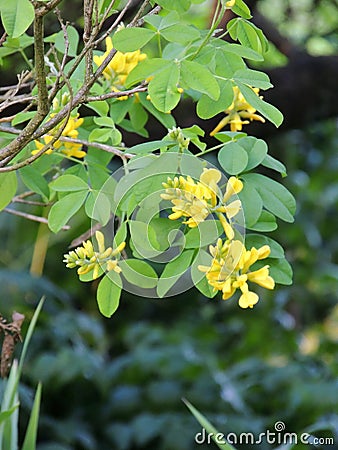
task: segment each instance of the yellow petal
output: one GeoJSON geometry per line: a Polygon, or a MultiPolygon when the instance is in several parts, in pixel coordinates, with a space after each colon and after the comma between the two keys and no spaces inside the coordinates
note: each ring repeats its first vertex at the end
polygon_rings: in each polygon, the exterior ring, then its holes
{"type": "Polygon", "coordinates": [[[99,253],[104,253],[105,249],[104,235],[103,234],[101,231],[97,230],[95,233],[95,235],[98,245],[99,253]]]}
{"type": "Polygon", "coordinates": [[[106,52],[108,53],[112,50],[113,46],[112,39],[109,35],[105,40],[106,48],[106,52]]]}
{"type": "Polygon", "coordinates": [[[228,205],[226,207],[226,214],[229,219],[237,215],[241,208],[241,202],[239,199],[232,202],[228,205]]]}
{"type": "Polygon", "coordinates": [[[221,177],[221,173],[219,170],[211,168],[212,169],[208,169],[204,168],[202,173],[200,177],[200,181],[208,186],[215,183],[216,184],[220,181],[221,177]]]}
{"type": "Polygon", "coordinates": [[[112,256],[114,256],[122,252],[126,245],[126,242],[123,242],[117,246],[115,250],[112,252],[112,256]]]}
{"type": "Polygon", "coordinates": [[[223,202],[226,202],[229,198],[235,194],[238,194],[243,189],[243,185],[242,181],[237,178],[233,176],[231,177],[230,177],[227,183],[226,190],[224,195],[223,202]]]}
{"type": "Polygon", "coordinates": [[[180,211],[176,211],[178,212],[175,212],[169,215],[168,218],[171,220],[176,220],[180,218],[181,216],[182,218],[183,213],[180,211]]]}
{"type": "Polygon", "coordinates": [[[242,294],[239,300],[239,306],[244,309],[248,308],[253,308],[253,307],[259,300],[259,298],[257,294],[249,291],[247,292],[242,294]]]}
{"type": "Polygon", "coordinates": [[[232,240],[234,237],[234,231],[231,226],[228,222],[223,214],[218,214],[219,219],[226,235],[229,240],[232,240]]]}
{"type": "Polygon", "coordinates": [[[210,132],[210,136],[213,136],[224,128],[228,123],[231,117],[227,116],[223,118],[214,129],[210,132]]]}
{"type": "Polygon", "coordinates": [[[267,289],[274,289],[275,285],[275,283],[274,279],[270,276],[269,275],[269,266],[265,266],[260,269],[253,272],[251,272],[247,274],[248,280],[257,284],[267,289]]]}
{"type": "Polygon", "coordinates": [[[268,257],[270,255],[271,251],[270,247],[267,245],[265,245],[258,249],[258,259],[264,259],[268,257]]]}

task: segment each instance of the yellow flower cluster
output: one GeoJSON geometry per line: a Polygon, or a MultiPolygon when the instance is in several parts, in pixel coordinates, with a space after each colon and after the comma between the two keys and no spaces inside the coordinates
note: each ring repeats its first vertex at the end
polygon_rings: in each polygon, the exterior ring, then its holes
{"type": "MultiPolygon", "coordinates": [[[[62,153],[69,157],[83,158],[87,153],[81,150],[82,146],[81,144],[69,142],[62,142],[57,139],[45,153],[50,155],[54,151],[60,149],[61,153],[62,153]]],[[[77,139],[78,137],[78,128],[83,124],[84,119],[79,117],[79,113],[69,117],[66,125],[62,132],[61,136],[77,139]]],[[[33,140],[37,148],[31,152],[33,155],[41,151],[44,146],[52,141],[53,137],[64,125],[65,121],[63,121],[53,129],[48,134],[43,137],[43,143],[38,140],[33,140]]],[[[60,109],[59,99],[54,98],[53,103],[53,111],[48,117],[53,118],[60,109]]],[[[69,97],[66,93],[62,95],[61,106],[65,106],[69,100],[69,97]]]]}
{"type": "Polygon", "coordinates": [[[274,280],[269,274],[269,266],[267,265],[257,270],[251,271],[250,267],[259,260],[267,258],[270,253],[270,248],[267,244],[258,249],[253,247],[248,251],[240,240],[234,240],[235,234],[231,224],[231,219],[237,215],[241,207],[240,200],[230,200],[234,195],[239,193],[243,187],[242,182],[235,177],[231,177],[226,185],[224,194],[219,186],[221,178],[221,172],[216,169],[204,169],[198,181],[194,181],[190,176],[186,177],[180,176],[173,179],[168,178],[166,183],[162,183],[166,193],[161,194],[162,198],[170,201],[173,205],[169,219],[174,220],[185,218],[184,222],[191,228],[196,227],[211,214],[216,214],[225,232],[226,240],[218,239],[217,244],[209,247],[213,259],[210,266],[198,266],[198,270],[205,273],[208,283],[217,291],[221,291],[224,300],[232,297],[238,288],[241,292],[239,306],[243,308],[251,308],[258,302],[259,298],[257,294],[249,290],[248,282],[252,282],[268,289],[273,289],[275,284],[274,280]]]}
{"type": "Polygon", "coordinates": [[[267,258],[270,253],[270,247],[266,244],[257,250],[254,246],[248,251],[240,240],[227,240],[223,243],[222,239],[218,239],[216,246],[210,246],[209,250],[213,258],[211,266],[198,266],[199,270],[206,273],[206,278],[215,291],[222,291],[223,300],[229,299],[239,288],[242,294],[239,299],[239,306],[242,308],[251,308],[258,302],[259,298],[257,294],[249,290],[248,282],[252,282],[268,289],[273,289],[275,285],[273,278],[269,274],[269,266],[267,265],[255,271],[250,271],[250,267],[257,261],[267,258]]]}
{"type": "MultiPolygon", "coordinates": [[[[257,114],[256,113],[256,109],[249,104],[245,99],[237,86],[233,87],[234,97],[232,104],[224,111],[226,115],[219,123],[215,128],[209,135],[213,136],[221,130],[228,124],[230,124],[230,128],[232,132],[241,131],[242,129],[242,125],[248,124],[254,120],[259,121],[264,123],[265,119],[257,114]],[[242,120],[244,119],[250,119],[248,120],[242,120]]],[[[259,92],[259,88],[253,88],[253,90],[258,96],[259,92]]]]}
{"type": "MultiPolygon", "coordinates": [[[[137,65],[140,61],[144,60],[147,56],[139,50],[136,51],[124,53],[117,51],[112,59],[103,72],[104,77],[111,83],[113,91],[118,92],[124,87],[126,79],[129,74],[137,65]]],[[[106,49],[105,53],[101,56],[95,55],[93,59],[96,65],[100,66],[113,48],[113,45],[111,37],[107,37],[105,41],[106,45],[106,49]]],[[[119,98],[121,100],[128,99],[127,95],[119,98]]]]}
{"type": "Polygon", "coordinates": [[[173,213],[169,215],[169,219],[176,220],[183,217],[188,219],[183,222],[192,228],[196,227],[207,218],[209,214],[216,213],[229,240],[234,238],[234,231],[230,224],[231,219],[238,214],[241,207],[240,200],[235,200],[228,204],[225,203],[234,195],[238,193],[242,190],[243,185],[241,181],[235,177],[231,177],[228,181],[224,196],[218,184],[221,179],[221,172],[216,169],[210,169],[204,169],[197,183],[189,176],[185,178],[182,176],[172,179],[168,177],[167,182],[162,184],[166,191],[160,196],[166,200],[170,200],[173,205],[172,209],[173,213]]]}
{"type": "MultiPolygon", "coordinates": [[[[81,144],[69,142],[61,142],[60,140],[56,140],[52,145],[53,146],[44,153],[49,154],[53,153],[53,151],[61,149],[60,151],[64,154],[69,157],[73,157],[82,158],[86,155],[85,151],[81,150],[82,146],[81,144]]],[[[78,137],[78,132],[77,128],[79,128],[83,122],[83,118],[79,118],[79,113],[74,117],[70,117],[67,124],[62,132],[61,136],[68,137],[75,139],[78,137]]],[[[44,136],[43,139],[44,143],[37,140],[33,140],[36,146],[36,149],[31,152],[33,155],[37,153],[47,144],[53,139],[53,136],[62,125],[62,123],[49,132],[51,133],[44,136]]],[[[49,116],[53,117],[54,113],[49,116]]]]}
{"type": "Polygon", "coordinates": [[[91,241],[87,240],[81,247],[77,247],[75,250],[64,255],[64,260],[67,268],[78,268],[77,272],[79,275],[88,273],[93,269],[93,279],[97,279],[100,274],[100,269],[104,270],[113,271],[120,273],[121,269],[118,265],[118,261],[115,257],[119,255],[125,247],[126,243],[121,243],[114,251],[111,247],[105,248],[104,236],[102,232],[96,231],[95,235],[98,246],[98,251],[96,252],[91,241]]]}

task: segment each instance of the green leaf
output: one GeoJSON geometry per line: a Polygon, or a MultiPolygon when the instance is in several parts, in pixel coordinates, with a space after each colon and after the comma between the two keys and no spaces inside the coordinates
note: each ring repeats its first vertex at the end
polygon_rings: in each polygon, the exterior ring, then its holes
{"type": "Polygon", "coordinates": [[[109,276],[105,276],[101,281],[98,287],[97,294],[97,301],[99,309],[102,315],[109,318],[114,314],[118,307],[121,294],[121,287],[113,282],[109,276]]]}
{"type": "Polygon", "coordinates": [[[243,84],[238,82],[237,84],[241,92],[248,103],[255,108],[265,117],[270,121],[277,127],[279,127],[283,120],[283,116],[281,112],[277,108],[261,99],[251,88],[243,84]]]}
{"type": "Polygon", "coordinates": [[[243,175],[243,179],[253,185],[263,200],[263,204],[266,209],[278,217],[287,222],[293,222],[296,208],[295,200],[291,193],[281,184],[263,175],[251,173],[243,175]]]}
{"type": "Polygon", "coordinates": [[[68,192],[85,191],[89,190],[88,184],[81,178],[77,176],[69,174],[66,174],[59,177],[54,181],[50,183],[50,189],[60,192],[68,192]]]}
{"type": "Polygon", "coordinates": [[[0,61],[1,63],[1,58],[5,57],[9,55],[13,54],[30,46],[34,43],[34,39],[32,36],[28,36],[26,33],[17,38],[13,38],[7,37],[7,38],[0,49],[0,61]]]}
{"type": "Polygon", "coordinates": [[[207,68],[200,64],[196,62],[183,60],[181,63],[181,76],[180,80],[183,87],[187,86],[186,87],[197,91],[207,95],[214,100],[218,100],[220,93],[220,87],[216,81],[214,76],[207,68]]]}
{"type": "Polygon", "coordinates": [[[145,142],[141,144],[138,144],[128,149],[128,152],[141,155],[142,154],[150,153],[161,148],[165,148],[166,146],[165,142],[161,140],[156,140],[158,141],[145,142]]]}
{"type": "Polygon", "coordinates": [[[261,163],[264,166],[278,172],[283,176],[281,177],[286,177],[287,175],[286,168],[283,163],[278,160],[267,154],[261,163]]]}
{"type": "Polygon", "coordinates": [[[185,250],[176,258],[168,263],[165,267],[158,281],[157,289],[157,293],[159,297],[163,298],[166,294],[175,284],[190,266],[193,256],[195,250],[185,250]]]}
{"type": "Polygon", "coordinates": [[[269,257],[263,260],[256,262],[254,266],[255,270],[269,264],[269,272],[270,276],[274,279],[276,283],[284,285],[291,285],[292,281],[293,273],[292,268],[286,259],[282,258],[278,259],[269,257]]]}
{"type": "Polygon", "coordinates": [[[150,82],[148,86],[148,90],[150,97],[150,99],[154,106],[160,111],[168,113],[177,105],[180,99],[180,94],[177,89],[177,85],[179,80],[179,69],[176,63],[172,63],[160,72],[161,73],[154,77],[150,82]]]}
{"type": "Polygon", "coordinates": [[[58,201],[52,206],[48,216],[48,225],[51,230],[55,233],[61,230],[61,229],[68,221],[81,207],[85,201],[87,195],[87,191],[82,191],[78,192],[75,192],[65,196],[58,201]]]}
{"type": "Polygon", "coordinates": [[[243,46],[248,47],[259,53],[262,53],[262,47],[260,37],[257,32],[255,27],[249,22],[245,20],[239,19],[237,23],[237,38],[243,46]]]}
{"type": "Polygon", "coordinates": [[[212,220],[206,220],[200,223],[198,227],[190,229],[185,236],[186,241],[185,246],[186,249],[197,248],[201,248],[206,246],[215,242],[219,236],[223,233],[223,229],[221,225],[218,221],[212,220]]]}
{"type": "Polygon", "coordinates": [[[153,268],[146,262],[138,259],[129,259],[125,260],[122,260],[119,264],[122,270],[122,274],[125,279],[132,284],[140,287],[145,289],[152,288],[156,287],[158,280],[157,274],[153,268]]]}
{"type": "Polygon", "coordinates": [[[158,250],[163,251],[167,250],[171,246],[179,246],[182,242],[183,233],[179,230],[180,226],[180,222],[171,220],[166,218],[155,217],[150,220],[149,226],[152,230],[151,234],[149,233],[149,238],[152,239],[152,245],[158,250]]]}
{"type": "Polygon", "coordinates": [[[94,122],[98,125],[102,127],[113,128],[115,128],[115,124],[113,119],[110,117],[94,117],[94,122]]]}
{"type": "Polygon", "coordinates": [[[123,222],[115,233],[114,238],[114,248],[115,248],[119,245],[126,240],[127,232],[127,222],[123,222]]]}
{"type": "Polygon", "coordinates": [[[270,88],[274,86],[270,82],[268,75],[262,72],[254,70],[249,69],[241,69],[236,71],[233,77],[236,83],[240,82],[250,86],[256,87],[265,90],[270,88]]]}
{"type": "Polygon", "coordinates": [[[236,1],[235,5],[231,8],[232,12],[246,19],[250,19],[252,17],[251,12],[249,8],[244,2],[243,0],[236,0],[236,1]]]}
{"type": "Polygon", "coordinates": [[[113,132],[113,128],[95,128],[95,129],[91,131],[88,138],[89,142],[100,142],[104,143],[108,141],[111,137],[113,132]]]}
{"type": "Polygon", "coordinates": [[[14,126],[21,123],[29,120],[34,116],[36,115],[36,111],[28,111],[26,112],[21,112],[16,115],[12,121],[12,125],[14,126]]]}
{"type": "Polygon", "coordinates": [[[233,446],[225,442],[224,435],[220,433],[218,431],[192,404],[185,399],[183,401],[187,407],[202,427],[206,432],[209,437],[209,434],[215,442],[219,449],[224,450],[235,450],[233,446]],[[219,437],[222,435],[222,439],[217,439],[217,435],[219,437]],[[224,443],[219,442],[222,440],[224,443]]]}
{"type": "Polygon", "coordinates": [[[215,101],[205,94],[202,95],[197,104],[197,113],[200,118],[204,119],[208,119],[216,115],[221,112],[225,111],[231,104],[233,100],[233,88],[232,84],[230,80],[217,80],[220,90],[220,94],[218,100],[215,101]]]}
{"type": "Polygon", "coordinates": [[[180,18],[179,14],[175,11],[172,11],[166,15],[162,16],[163,15],[149,14],[143,18],[148,23],[157,29],[158,31],[162,31],[173,25],[177,24],[180,22],[180,18]]]}
{"type": "Polygon", "coordinates": [[[8,172],[0,173],[0,193],[1,191],[0,200],[0,211],[6,207],[11,201],[15,194],[17,189],[17,177],[15,172],[14,171],[12,172],[8,172]]]}
{"type": "Polygon", "coordinates": [[[223,131],[215,134],[214,137],[221,142],[225,143],[231,141],[236,141],[242,139],[242,138],[247,136],[247,134],[243,132],[235,132],[227,131],[223,131]]]}
{"type": "Polygon", "coordinates": [[[37,389],[30,417],[28,424],[26,433],[24,441],[22,446],[22,450],[36,450],[36,443],[38,427],[39,416],[41,397],[41,383],[39,383],[37,389]]]}
{"type": "Polygon", "coordinates": [[[218,160],[223,169],[230,175],[236,175],[244,171],[247,165],[248,161],[248,154],[238,143],[234,142],[230,142],[221,148],[218,154],[218,160]]]}
{"type": "Polygon", "coordinates": [[[107,224],[110,218],[111,206],[109,198],[103,193],[99,191],[91,191],[88,196],[85,203],[85,211],[88,216],[89,217],[99,222],[103,227],[107,224]]]}
{"type": "MultiPolygon", "coordinates": [[[[68,52],[68,56],[75,57],[77,54],[77,49],[79,41],[79,35],[77,30],[72,26],[68,26],[67,29],[67,36],[69,44],[68,52]]],[[[57,33],[55,41],[55,46],[58,51],[64,54],[66,51],[65,38],[63,30],[62,30],[57,33]]]]}
{"type": "Polygon", "coordinates": [[[238,70],[244,69],[246,66],[242,58],[238,54],[226,51],[228,50],[227,46],[224,50],[223,44],[216,50],[215,57],[216,66],[215,69],[215,73],[218,78],[222,78],[225,81],[232,78],[235,72],[238,70]]]}
{"type": "MultiPolygon", "coordinates": [[[[90,282],[94,280],[94,271],[92,270],[84,274],[80,274],[79,277],[80,281],[83,282],[90,282]]],[[[95,274],[95,279],[96,279],[102,275],[103,275],[104,272],[101,267],[99,267],[98,274],[95,274]]]]}
{"type": "Polygon", "coordinates": [[[268,232],[277,229],[277,225],[275,216],[267,211],[263,210],[262,211],[260,217],[254,225],[250,225],[246,224],[246,227],[251,230],[263,232],[268,232]]]}
{"type": "Polygon", "coordinates": [[[142,92],[139,96],[140,101],[144,108],[158,120],[166,129],[171,128],[172,128],[177,125],[175,119],[171,114],[167,114],[157,110],[152,104],[149,100],[146,99],[147,94],[142,94],[142,92]]]}
{"type": "Polygon", "coordinates": [[[131,240],[134,247],[137,252],[137,254],[141,255],[144,259],[149,259],[153,258],[159,254],[160,252],[154,247],[153,242],[156,241],[156,237],[153,228],[149,226],[149,224],[139,221],[133,220],[128,222],[131,236],[131,240]]]}
{"type": "Polygon", "coordinates": [[[154,37],[156,33],[151,30],[143,28],[125,28],[116,32],[113,38],[113,46],[118,50],[124,53],[127,52],[132,52],[137,50],[141,48],[146,44],[154,37]]]}
{"type": "Polygon", "coordinates": [[[147,58],[139,63],[129,74],[126,80],[125,86],[128,88],[135,84],[140,82],[146,79],[159,73],[163,70],[169,66],[171,66],[172,62],[165,60],[161,58],[155,58],[149,59],[147,58]]]}
{"type": "Polygon", "coordinates": [[[178,11],[176,12],[182,13],[186,12],[189,8],[191,4],[191,0],[157,0],[157,2],[155,2],[164,8],[164,9],[173,10],[178,11]]]}
{"type": "Polygon", "coordinates": [[[246,248],[251,249],[252,247],[259,248],[265,245],[267,245],[270,247],[271,251],[269,258],[278,258],[276,259],[284,258],[284,250],[280,244],[274,240],[266,236],[258,234],[247,234],[245,238],[245,244],[246,248]]]}
{"type": "Polygon", "coordinates": [[[259,194],[255,188],[252,184],[244,182],[242,191],[238,195],[238,196],[242,203],[242,207],[244,215],[245,223],[246,226],[249,227],[255,224],[259,219],[261,215],[263,207],[263,202],[259,194]]]}
{"type": "Polygon", "coordinates": [[[165,39],[170,42],[179,43],[185,45],[199,38],[200,34],[198,30],[191,26],[180,23],[181,24],[176,24],[169,27],[161,31],[161,35],[165,39]]]}
{"type": "Polygon", "coordinates": [[[40,171],[35,168],[34,166],[30,165],[23,168],[19,170],[20,175],[24,184],[31,190],[41,195],[43,199],[47,201],[49,197],[49,187],[47,182],[45,178],[41,175],[40,171]]]}
{"type": "Polygon", "coordinates": [[[291,285],[292,281],[293,273],[292,268],[288,261],[284,259],[272,259],[268,258],[264,262],[270,265],[269,273],[272,276],[276,283],[286,285],[291,285]]]}
{"type": "Polygon", "coordinates": [[[241,139],[240,144],[248,154],[248,162],[245,170],[248,171],[254,168],[259,165],[263,161],[267,154],[268,150],[267,144],[262,139],[258,139],[254,137],[245,137],[247,138],[241,139]]]}
{"type": "Polygon", "coordinates": [[[148,119],[148,115],[144,108],[143,107],[140,102],[134,102],[128,112],[132,126],[137,130],[141,130],[146,124],[148,119]]]}
{"type": "MultiPolygon", "coordinates": [[[[86,102],[86,106],[92,109],[101,116],[105,116],[108,114],[109,110],[109,104],[105,101],[95,101],[87,103],[86,102]]],[[[121,104],[121,102],[118,103],[121,104]]]]}
{"type": "Polygon", "coordinates": [[[222,42],[223,49],[230,53],[235,53],[235,54],[244,58],[256,61],[263,61],[264,57],[259,53],[250,48],[238,44],[225,42],[222,42]]]}
{"type": "Polygon", "coordinates": [[[11,38],[16,38],[23,34],[32,23],[34,20],[35,13],[34,12],[34,8],[32,4],[29,0],[6,0],[1,2],[0,9],[2,22],[6,32],[11,38]]]}

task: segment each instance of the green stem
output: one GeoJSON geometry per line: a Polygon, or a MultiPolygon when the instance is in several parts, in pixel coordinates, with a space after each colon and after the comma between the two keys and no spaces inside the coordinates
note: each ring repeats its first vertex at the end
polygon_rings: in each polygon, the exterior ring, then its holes
{"type": "Polygon", "coordinates": [[[221,21],[223,16],[226,9],[226,7],[222,4],[220,9],[220,1],[219,1],[216,7],[209,32],[196,51],[193,55],[193,60],[199,54],[202,49],[209,41],[217,27],[221,21]]]}
{"type": "Polygon", "coordinates": [[[34,68],[33,64],[32,63],[27,57],[24,51],[20,47],[19,51],[24,60],[30,69],[33,70],[34,68]]]}
{"type": "MultiPolygon", "coordinates": [[[[200,152],[194,155],[198,157],[203,155],[207,153],[209,153],[227,144],[228,143],[222,143],[220,144],[219,144],[215,146],[210,148],[210,149],[203,151],[200,152]]],[[[231,142],[233,141],[228,141],[231,142]]]]}
{"type": "Polygon", "coordinates": [[[157,32],[157,40],[159,55],[159,57],[162,57],[162,49],[161,40],[161,36],[159,32],[157,32]]]}

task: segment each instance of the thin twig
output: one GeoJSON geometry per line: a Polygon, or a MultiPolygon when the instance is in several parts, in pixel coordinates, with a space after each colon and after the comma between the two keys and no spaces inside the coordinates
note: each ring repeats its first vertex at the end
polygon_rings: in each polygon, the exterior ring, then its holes
{"type": "MultiPolygon", "coordinates": [[[[6,92],[12,89],[16,88],[17,85],[11,85],[7,86],[4,86],[0,87],[0,92],[6,92]]],[[[33,82],[26,82],[21,84],[21,88],[29,87],[31,89],[33,82]]]]}
{"type": "MultiPolygon", "coordinates": [[[[92,32],[93,8],[93,0],[84,0],[83,5],[84,3],[84,24],[83,41],[85,45],[89,43],[92,32]]],[[[85,55],[85,82],[87,82],[91,77],[93,73],[93,63],[92,65],[93,57],[93,51],[92,47],[89,47],[87,52],[85,55]]]]}
{"type": "Polygon", "coordinates": [[[126,158],[129,159],[135,156],[134,154],[129,153],[125,153],[125,152],[114,147],[108,145],[95,142],[90,142],[85,140],[66,137],[61,136],[59,140],[65,142],[69,142],[74,143],[81,144],[88,147],[93,147],[104,151],[110,153],[114,154],[122,158],[126,158]]]}
{"type": "Polygon", "coordinates": [[[101,229],[102,227],[103,226],[99,223],[97,223],[94,225],[88,230],[82,234],[78,237],[73,240],[70,244],[68,248],[72,248],[77,247],[92,236],[93,236],[96,231],[101,229]]]}
{"type": "MultiPolygon", "coordinates": [[[[41,223],[48,224],[48,220],[46,218],[30,214],[19,211],[13,210],[9,208],[4,208],[3,211],[17,216],[22,217],[29,220],[34,221],[41,223]]],[[[61,228],[63,230],[69,230],[70,228],[70,226],[66,225],[61,228]]]]}
{"type": "MultiPolygon", "coordinates": [[[[121,11],[111,26],[106,30],[104,34],[94,42],[95,47],[97,45],[112,33],[112,32],[122,20],[133,0],[128,0],[127,4],[125,6],[121,11]]],[[[106,62],[104,61],[102,64],[103,64],[106,62]]]]}
{"type": "Polygon", "coordinates": [[[7,37],[8,36],[6,32],[4,32],[1,37],[0,40],[0,46],[2,46],[5,41],[7,37]]]}
{"type": "Polygon", "coordinates": [[[19,203],[31,205],[38,206],[42,206],[44,207],[49,206],[52,204],[51,202],[47,203],[43,202],[26,200],[18,197],[19,196],[17,196],[13,198],[11,202],[14,203],[19,203]]]}
{"type": "Polygon", "coordinates": [[[135,94],[136,93],[143,92],[147,91],[147,86],[143,84],[141,84],[141,85],[132,89],[124,91],[112,92],[95,96],[87,96],[85,102],[100,101],[112,98],[117,98],[125,96],[131,96],[135,94]]]}

